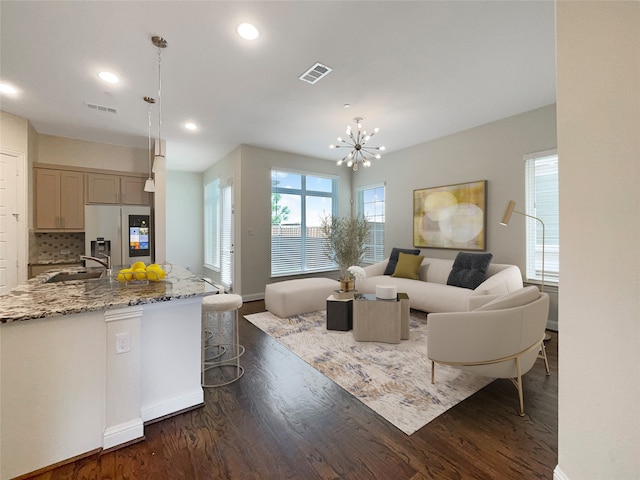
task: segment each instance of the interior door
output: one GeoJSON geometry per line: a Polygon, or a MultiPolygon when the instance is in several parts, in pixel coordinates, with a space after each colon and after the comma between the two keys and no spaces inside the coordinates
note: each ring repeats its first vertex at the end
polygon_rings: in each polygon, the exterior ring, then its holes
{"type": "Polygon", "coordinates": [[[17,285],[18,281],[18,226],[19,218],[17,206],[17,187],[18,183],[17,178],[18,170],[16,158],[1,152],[0,157],[0,294],[6,293],[17,285]]]}

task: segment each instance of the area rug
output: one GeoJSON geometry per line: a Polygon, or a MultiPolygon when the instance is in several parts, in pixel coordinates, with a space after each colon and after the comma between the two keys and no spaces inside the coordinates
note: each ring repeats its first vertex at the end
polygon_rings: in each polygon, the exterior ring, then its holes
{"type": "Polygon", "coordinates": [[[493,379],[468,374],[454,368],[440,365],[436,365],[436,383],[431,385],[431,366],[427,356],[426,327],[426,314],[411,311],[410,324],[410,339],[397,344],[373,342],[355,342],[351,332],[326,330],[326,315],[324,311],[320,311],[286,318],[278,317],[268,312],[247,315],[245,318],[330,379],[342,387],[403,432],[410,435],[452,407],[490,383],[493,379]]]}

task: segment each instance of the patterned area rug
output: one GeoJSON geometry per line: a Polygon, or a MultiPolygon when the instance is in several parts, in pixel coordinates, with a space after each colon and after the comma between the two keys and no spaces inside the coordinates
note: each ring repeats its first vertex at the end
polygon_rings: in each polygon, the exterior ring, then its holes
{"type": "Polygon", "coordinates": [[[410,326],[410,339],[397,344],[390,344],[374,342],[357,342],[353,340],[352,332],[330,331],[326,329],[325,311],[321,311],[281,319],[269,312],[265,312],[244,316],[247,320],[265,332],[309,364],[342,387],[406,434],[410,435],[444,412],[490,383],[493,379],[471,375],[453,368],[440,365],[436,365],[436,383],[431,385],[431,367],[427,355],[426,330],[426,317],[424,313],[411,311],[410,326]]]}

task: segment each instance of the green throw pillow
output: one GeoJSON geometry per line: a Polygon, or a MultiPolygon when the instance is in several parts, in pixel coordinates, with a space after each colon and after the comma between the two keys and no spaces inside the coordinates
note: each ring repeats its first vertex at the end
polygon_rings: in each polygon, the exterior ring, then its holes
{"type": "Polygon", "coordinates": [[[390,276],[394,277],[405,278],[417,280],[419,279],[419,269],[425,256],[408,254],[400,252],[397,264],[394,273],[390,276]]]}

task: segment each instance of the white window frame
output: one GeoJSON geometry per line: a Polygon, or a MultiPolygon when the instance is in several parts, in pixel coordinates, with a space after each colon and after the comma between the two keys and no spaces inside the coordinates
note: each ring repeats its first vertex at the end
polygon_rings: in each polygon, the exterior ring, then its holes
{"type": "Polygon", "coordinates": [[[530,283],[541,283],[543,279],[542,275],[544,271],[544,285],[559,285],[559,206],[558,189],[552,187],[558,187],[558,160],[557,149],[529,154],[525,156],[525,213],[533,218],[527,218],[526,225],[526,281],[530,283]],[[542,191],[549,183],[540,180],[549,175],[556,176],[550,183],[551,190],[542,191]],[[541,222],[544,222],[544,241],[543,235],[541,222]],[[544,270],[542,264],[544,246],[544,270]]]}
{"type": "Polygon", "coordinates": [[[384,259],[384,238],[385,234],[384,229],[386,209],[386,183],[379,183],[377,184],[364,186],[356,188],[356,195],[357,215],[366,219],[371,225],[371,230],[365,241],[365,254],[362,259],[362,263],[369,264],[376,263],[384,259]],[[364,200],[365,192],[372,190],[376,190],[382,188],[383,192],[383,199],[374,201],[374,215],[367,215],[364,200]],[[382,203],[382,212],[377,211],[382,203]],[[375,227],[382,225],[381,230],[375,227]]]}
{"type": "MultiPolygon", "coordinates": [[[[275,192],[284,195],[300,195],[300,203],[301,213],[299,229],[300,246],[302,250],[299,268],[285,269],[274,260],[279,252],[275,252],[274,237],[275,232],[272,223],[271,236],[271,277],[289,276],[316,272],[335,271],[336,265],[327,258],[323,263],[321,258],[322,252],[314,251],[315,255],[309,260],[306,250],[308,244],[306,218],[306,197],[322,197],[331,198],[331,205],[332,211],[329,215],[337,215],[338,207],[338,195],[339,189],[338,176],[329,174],[313,172],[306,172],[288,168],[272,167],[270,179],[272,183],[270,191],[270,203],[275,192]],[[272,180],[274,173],[283,173],[301,176],[302,180],[301,188],[297,189],[274,186],[272,180]],[[306,190],[306,177],[315,177],[330,180],[332,184],[332,192],[306,190]],[[312,265],[321,263],[320,267],[312,265]]],[[[270,208],[270,215],[273,213],[270,208]]]]}

